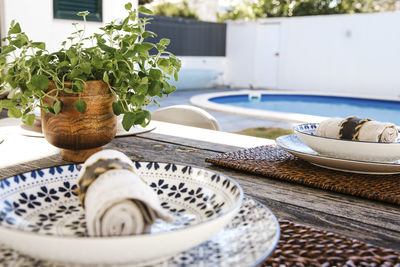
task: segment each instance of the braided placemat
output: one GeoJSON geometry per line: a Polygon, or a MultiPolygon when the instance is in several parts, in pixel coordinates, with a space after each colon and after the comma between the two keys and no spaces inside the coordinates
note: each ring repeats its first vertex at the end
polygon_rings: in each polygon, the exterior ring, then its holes
{"type": "Polygon", "coordinates": [[[276,248],[271,256],[260,265],[263,266],[350,266],[395,266],[400,267],[400,255],[393,250],[379,247],[332,233],[315,229],[307,226],[292,223],[292,222],[280,220],[281,233],[281,238],[276,248]]]}
{"type": "Polygon", "coordinates": [[[283,180],[321,189],[360,197],[368,199],[377,200],[394,204],[400,205],[400,175],[372,175],[348,173],[321,168],[313,165],[290,154],[275,146],[262,146],[258,147],[220,154],[215,157],[206,159],[207,162],[239,170],[283,180]]]}

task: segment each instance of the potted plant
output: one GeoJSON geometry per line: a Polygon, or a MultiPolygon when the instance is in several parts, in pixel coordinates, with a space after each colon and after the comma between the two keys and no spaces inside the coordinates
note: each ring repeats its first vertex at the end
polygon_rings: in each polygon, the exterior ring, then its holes
{"type": "MultiPolygon", "coordinates": [[[[1,47],[0,60],[0,89],[5,88],[11,89],[7,99],[0,101],[0,109],[7,108],[9,117],[20,118],[25,124],[32,125],[35,119],[34,109],[40,106],[43,133],[50,143],[62,149],[62,155],[65,160],[80,162],[112,140],[116,132],[116,115],[123,114],[122,125],[127,132],[134,125],[146,126],[151,118],[150,112],[143,108],[150,103],[157,103],[156,98],[167,95],[177,89],[168,82],[171,76],[177,81],[181,63],[172,53],[165,51],[170,40],[162,39],[156,44],[145,42],[145,38],[153,38],[156,34],[145,29],[149,19],[139,18],[129,2],[125,7],[129,15],[121,22],[112,22],[100,28],[100,32],[85,37],[85,28],[87,11],[78,13],[84,19],[83,28],[74,22],[76,31],[62,43],[62,49],[51,53],[47,51],[43,42],[32,42],[21,29],[19,23],[12,21],[7,35],[3,40],[8,43],[1,47]],[[148,51],[152,49],[157,53],[150,55],[148,51]]],[[[139,6],[138,12],[151,14],[151,10],[139,6]]]]}

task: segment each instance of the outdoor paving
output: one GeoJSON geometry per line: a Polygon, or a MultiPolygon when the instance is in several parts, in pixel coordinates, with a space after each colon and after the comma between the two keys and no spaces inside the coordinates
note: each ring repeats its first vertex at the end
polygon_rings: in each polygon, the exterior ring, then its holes
{"type": "MultiPolygon", "coordinates": [[[[257,127],[278,127],[291,129],[293,125],[289,123],[280,121],[274,121],[270,120],[253,118],[222,113],[221,112],[207,111],[214,116],[218,122],[220,126],[222,131],[227,131],[229,132],[241,130],[248,128],[257,127]]],[[[163,97],[162,99],[156,100],[161,104],[161,108],[173,105],[184,104],[190,105],[189,101],[191,97],[195,95],[202,94],[221,92],[225,92],[240,91],[237,89],[198,89],[194,90],[178,90],[169,95],[169,97],[163,97]]],[[[147,110],[152,111],[158,109],[158,105],[149,105],[147,110]]]]}

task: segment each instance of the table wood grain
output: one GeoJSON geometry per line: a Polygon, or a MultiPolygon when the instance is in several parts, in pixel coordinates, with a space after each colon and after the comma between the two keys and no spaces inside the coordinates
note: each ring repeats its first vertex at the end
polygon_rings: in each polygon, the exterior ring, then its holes
{"type": "MultiPolygon", "coordinates": [[[[254,175],[217,166],[205,162],[205,158],[214,156],[219,153],[238,150],[238,147],[218,144],[152,133],[146,133],[135,136],[123,137],[116,138],[111,142],[104,148],[116,149],[128,155],[132,160],[170,162],[193,165],[208,168],[228,175],[239,182],[246,194],[255,198],[270,208],[279,219],[284,219],[340,234],[376,245],[388,248],[392,248],[400,252],[400,207],[398,206],[325,191],[261,176],[254,175]]],[[[62,160],[60,155],[53,156],[0,169],[0,179],[8,177],[35,169],[67,164],[68,162],[62,160]]]]}

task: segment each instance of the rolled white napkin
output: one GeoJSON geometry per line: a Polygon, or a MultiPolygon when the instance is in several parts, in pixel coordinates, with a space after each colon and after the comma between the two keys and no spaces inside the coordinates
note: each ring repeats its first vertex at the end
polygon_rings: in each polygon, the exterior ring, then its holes
{"type": "Polygon", "coordinates": [[[393,142],[397,139],[398,135],[398,131],[395,124],[389,123],[383,123],[375,121],[369,121],[365,123],[364,123],[360,130],[358,138],[361,141],[379,142],[388,143],[393,142]]]}
{"type": "MultiPolygon", "coordinates": [[[[391,123],[385,123],[372,120],[364,120],[357,125],[356,123],[354,126],[359,128],[357,133],[357,128],[351,128],[351,130],[354,130],[353,140],[359,141],[380,142],[386,143],[395,142],[398,136],[398,131],[395,125],[391,123]]],[[[333,118],[325,120],[319,123],[315,133],[318,136],[328,137],[331,138],[342,139],[340,133],[342,128],[349,119],[361,119],[354,117],[349,117],[345,119],[337,118],[333,118]]]]}
{"type": "Polygon", "coordinates": [[[319,124],[316,130],[315,135],[320,136],[339,139],[339,133],[341,125],[344,119],[340,118],[330,118],[319,123],[319,124]]]}
{"type": "Polygon", "coordinates": [[[146,233],[157,218],[159,218],[169,221],[172,219],[168,212],[161,207],[157,194],[134,172],[133,163],[127,156],[120,152],[115,150],[103,150],[91,156],[83,165],[78,176],[79,178],[78,187],[79,198],[85,210],[88,236],[113,236],[130,235],[146,233]]]}
{"type": "Polygon", "coordinates": [[[161,207],[156,193],[135,174],[128,170],[109,170],[101,175],[91,184],[86,193],[85,204],[87,228],[89,236],[112,236],[131,235],[145,233],[158,217],[159,218],[169,221],[171,218],[167,212],[161,207]]]}

